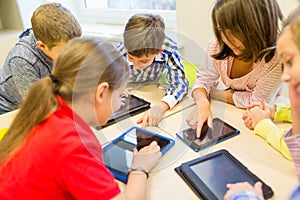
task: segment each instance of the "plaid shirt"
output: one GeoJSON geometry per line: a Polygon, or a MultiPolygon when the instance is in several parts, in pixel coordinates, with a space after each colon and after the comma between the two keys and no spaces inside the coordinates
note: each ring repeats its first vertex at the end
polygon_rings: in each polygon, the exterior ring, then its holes
{"type": "MultiPolygon", "coordinates": [[[[154,60],[152,64],[144,69],[140,70],[141,69],[134,69],[133,65],[130,65],[130,82],[135,83],[149,83],[158,82],[162,76],[166,73],[166,79],[169,85],[165,95],[161,100],[161,101],[165,102],[169,105],[170,109],[174,106],[186,96],[188,92],[188,81],[185,76],[184,72],[184,68],[181,62],[176,43],[170,38],[166,37],[162,47],[163,51],[162,53],[157,55],[154,60]]],[[[117,48],[126,59],[127,52],[122,41],[117,47],[117,48]]]]}

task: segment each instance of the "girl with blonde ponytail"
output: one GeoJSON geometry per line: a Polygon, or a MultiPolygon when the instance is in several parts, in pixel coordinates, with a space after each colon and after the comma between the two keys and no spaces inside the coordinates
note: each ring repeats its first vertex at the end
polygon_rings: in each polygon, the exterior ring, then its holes
{"type": "Polygon", "coordinates": [[[134,153],[133,163],[138,163],[137,169],[129,174],[128,185],[124,192],[120,194],[120,190],[112,175],[106,168],[102,158],[101,146],[89,126],[104,125],[112,113],[120,108],[122,102],[120,97],[125,88],[128,77],[128,67],[121,54],[107,43],[97,39],[72,39],[61,52],[54,64],[54,68],[51,75],[36,82],[30,90],[11,126],[0,143],[0,199],[109,199],[113,198],[122,199],[144,199],[146,195],[146,185],[148,173],[158,161],[161,155],[159,147],[156,142],[134,153]],[[148,162],[143,162],[146,157],[148,162]]]}

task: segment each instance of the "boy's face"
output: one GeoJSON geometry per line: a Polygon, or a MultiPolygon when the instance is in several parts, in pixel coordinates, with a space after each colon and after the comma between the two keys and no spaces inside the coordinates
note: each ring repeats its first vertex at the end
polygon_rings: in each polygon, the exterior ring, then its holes
{"type": "Polygon", "coordinates": [[[279,37],[277,44],[277,51],[284,66],[284,68],[282,78],[283,81],[292,85],[292,86],[300,95],[300,52],[294,41],[292,37],[292,33],[289,27],[286,27],[279,37]]]}
{"type": "Polygon", "coordinates": [[[142,55],[144,56],[138,57],[134,56],[128,53],[127,54],[127,60],[132,63],[134,68],[136,69],[140,69],[140,70],[144,69],[149,66],[153,63],[154,59],[157,54],[148,54],[148,56],[142,55]]]}

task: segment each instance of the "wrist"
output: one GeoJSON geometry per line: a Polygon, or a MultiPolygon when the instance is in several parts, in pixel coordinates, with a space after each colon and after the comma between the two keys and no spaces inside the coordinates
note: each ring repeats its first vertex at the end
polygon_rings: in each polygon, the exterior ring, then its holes
{"type": "Polygon", "coordinates": [[[135,174],[139,175],[140,174],[144,174],[146,177],[147,180],[149,177],[149,173],[145,170],[139,167],[137,168],[131,168],[129,172],[129,174],[135,174]]]}
{"type": "Polygon", "coordinates": [[[270,110],[270,119],[273,120],[274,120],[275,115],[276,111],[276,105],[274,105],[270,110]]]}
{"type": "Polygon", "coordinates": [[[158,105],[161,106],[164,112],[170,108],[168,104],[165,102],[161,101],[161,103],[160,101],[158,105]]]}

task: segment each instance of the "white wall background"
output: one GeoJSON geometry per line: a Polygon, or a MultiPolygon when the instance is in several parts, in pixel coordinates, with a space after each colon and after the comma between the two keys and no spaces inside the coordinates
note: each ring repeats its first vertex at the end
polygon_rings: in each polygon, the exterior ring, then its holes
{"type": "MultiPolygon", "coordinates": [[[[211,25],[211,20],[210,13],[214,0],[177,0],[177,30],[179,35],[183,36],[185,47],[181,55],[185,57],[193,63],[199,64],[201,59],[201,52],[199,55],[199,51],[206,48],[207,43],[209,39],[213,36],[211,25]]],[[[295,8],[296,8],[299,3],[297,0],[277,0],[283,12],[285,17],[295,8]]]]}
{"type": "MultiPolygon", "coordinates": [[[[203,51],[206,47],[208,41],[212,36],[212,31],[211,24],[210,13],[214,0],[177,0],[177,29],[171,32],[179,35],[177,36],[178,42],[183,44],[185,46],[181,52],[181,55],[187,60],[193,63],[198,64],[200,63],[203,51]]],[[[23,27],[25,28],[30,27],[30,19],[33,12],[40,4],[46,2],[46,0],[12,0],[17,2],[19,13],[20,18],[21,16],[23,27]]],[[[298,0],[278,0],[281,7],[285,16],[298,5],[298,0]]],[[[70,7],[70,2],[79,1],[77,0],[57,0],[55,1],[60,2],[67,7],[76,15],[74,8],[70,7]]],[[[17,38],[9,40],[13,42],[13,43],[4,45],[0,43],[0,48],[4,54],[8,51],[6,48],[10,48],[13,44],[17,38]]],[[[99,31],[106,32],[108,31],[99,29],[106,29],[107,26],[103,26],[94,32],[99,31]]],[[[0,56],[0,65],[2,62],[4,56],[2,52],[0,56]]],[[[8,0],[0,0],[0,2],[8,0]]],[[[1,31],[0,33],[0,40],[1,38],[1,31]]]]}

